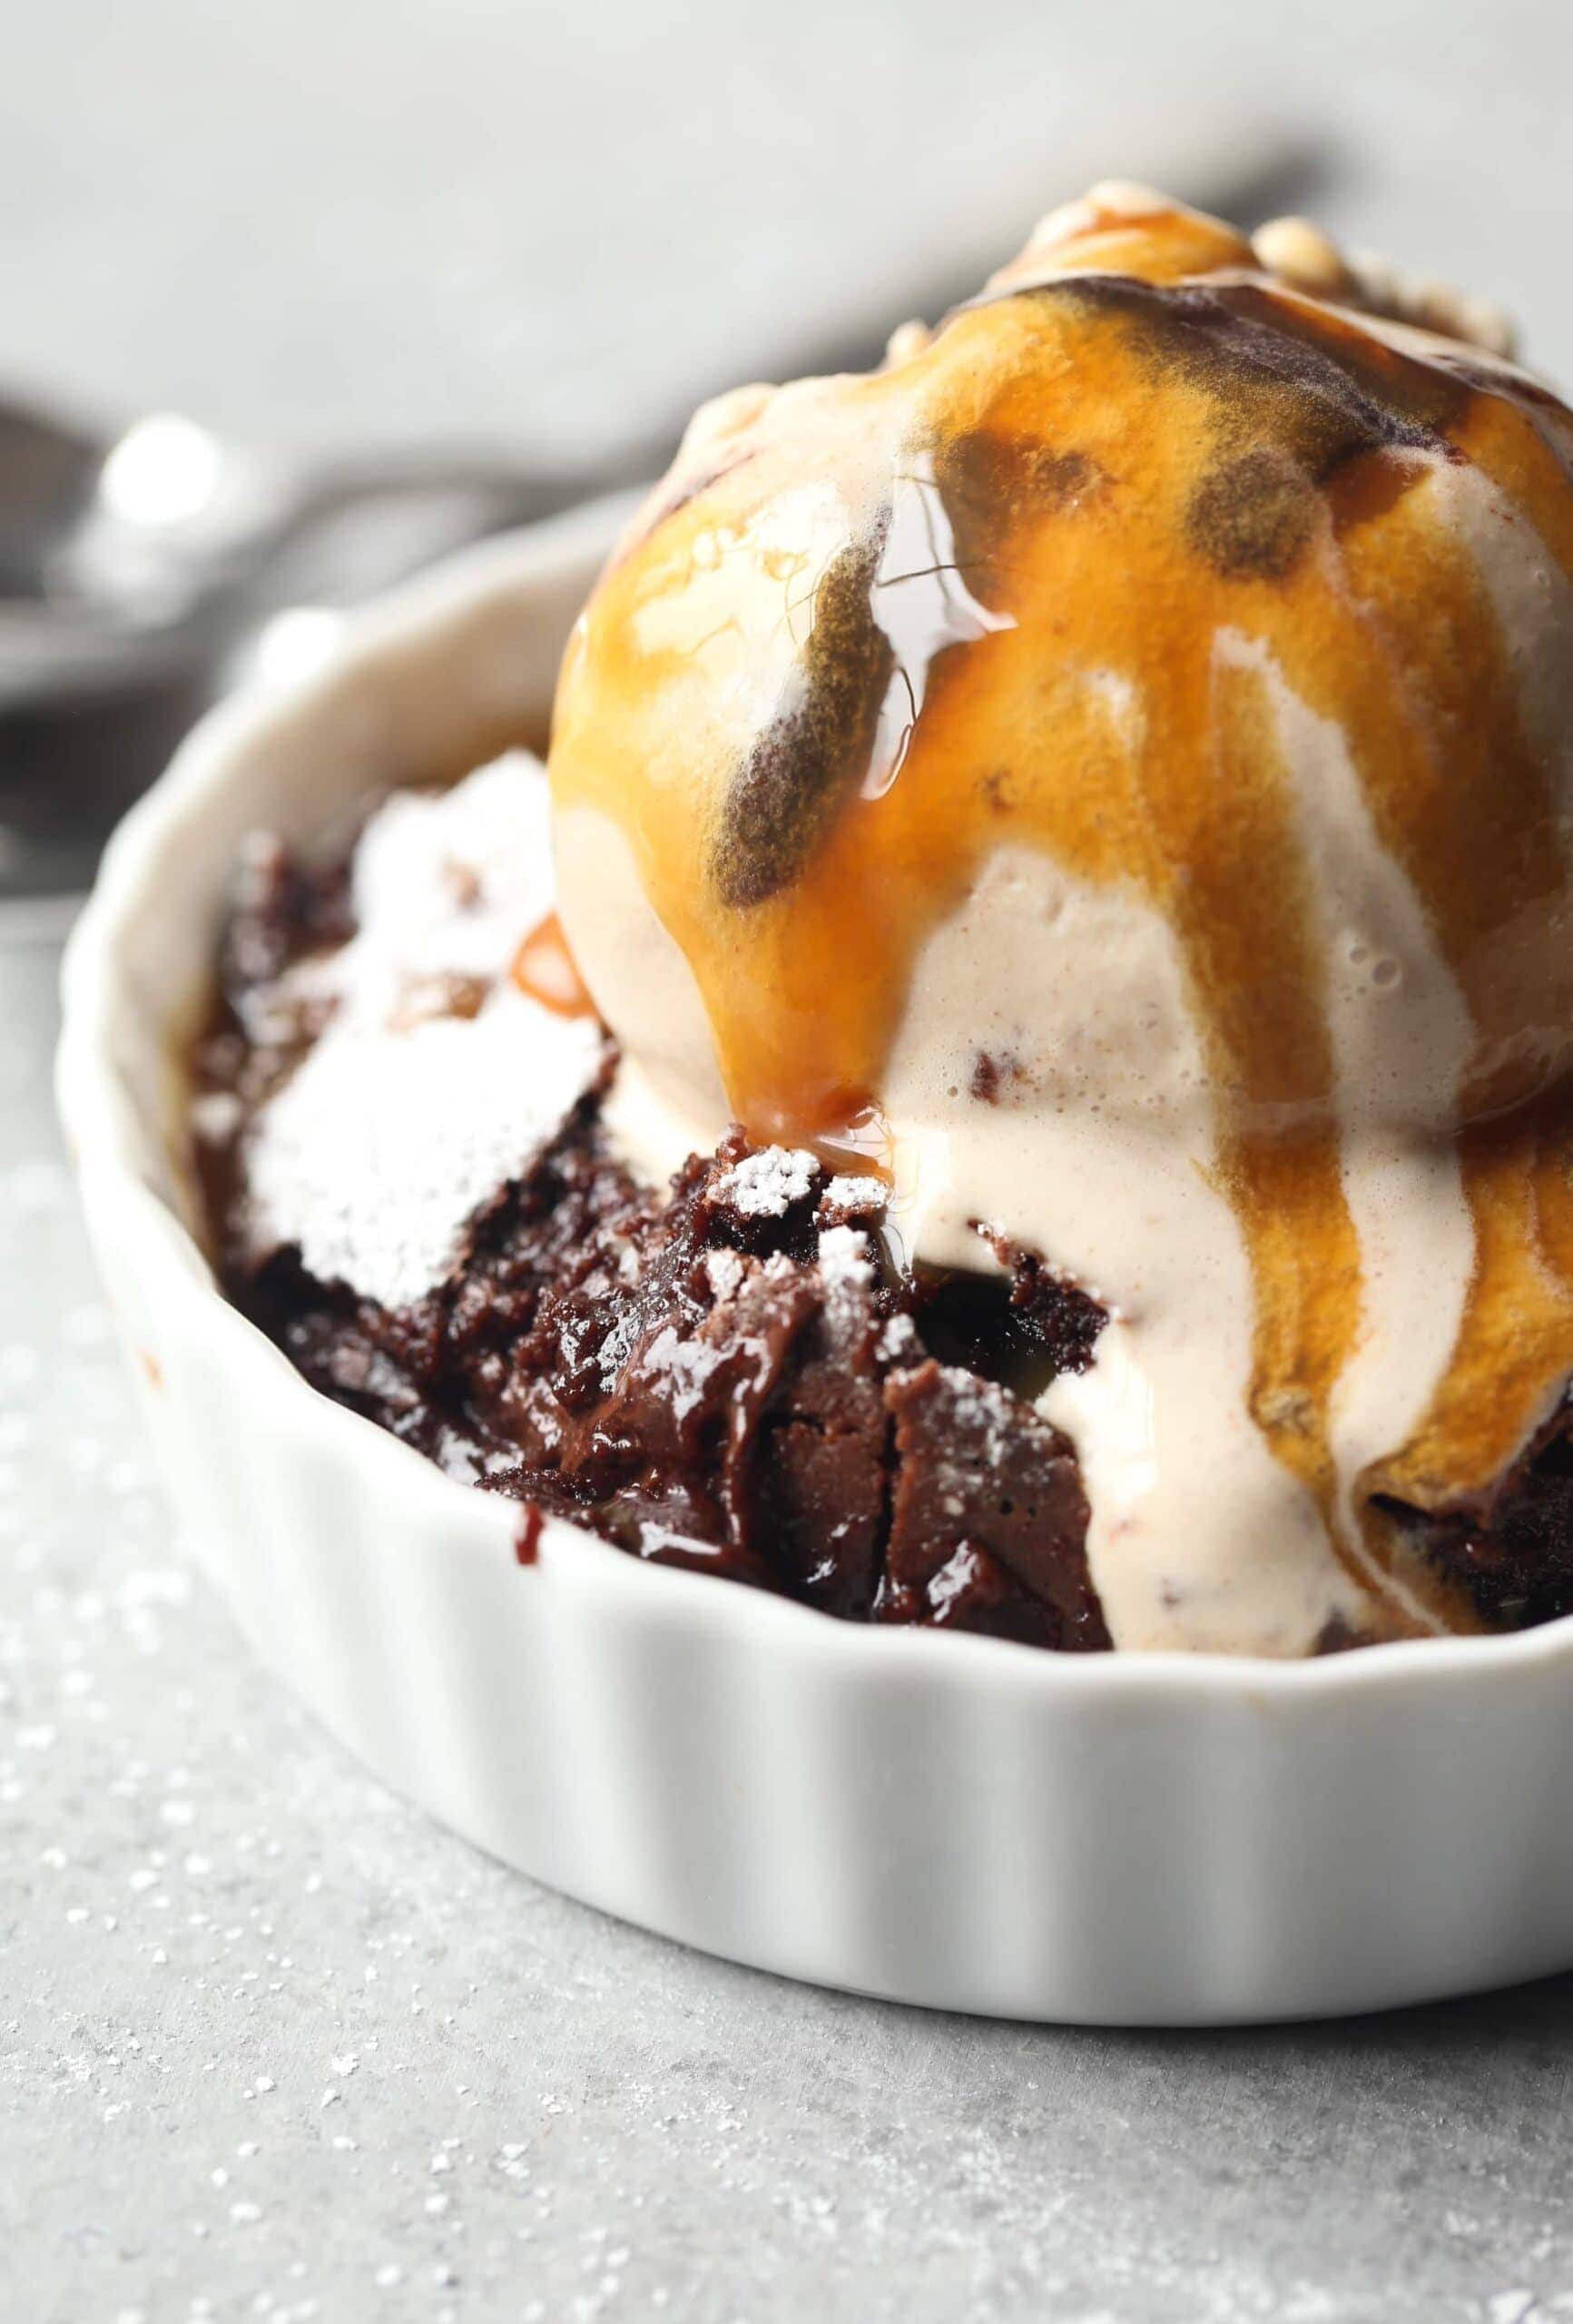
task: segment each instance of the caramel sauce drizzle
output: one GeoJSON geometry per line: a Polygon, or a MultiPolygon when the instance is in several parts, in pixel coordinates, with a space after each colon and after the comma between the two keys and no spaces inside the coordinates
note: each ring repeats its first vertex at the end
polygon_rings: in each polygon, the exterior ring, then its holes
{"type": "Polygon", "coordinates": [[[547,912],[521,941],[510,967],[512,980],[525,994],[553,1013],[568,1019],[595,1015],[595,1004],[582,979],[556,911],[547,912]]]}
{"type": "MultiPolygon", "coordinates": [[[[1362,1485],[1430,1506],[1486,1492],[1573,1374],[1573,1181],[1568,1171],[1573,979],[1567,813],[1547,753],[1527,734],[1512,649],[1469,552],[1438,517],[1427,479],[1472,465],[1573,576],[1573,507],[1563,414],[1504,374],[1388,343],[1359,317],[1268,286],[1241,241],[1212,222],[1165,212],[1089,219],[1062,245],[1027,252],[914,359],[870,378],[805,383],[765,407],[742,458],[669,513],[608,572],[564,665],[551,764],[556,798],[610,814],[632,843],[652,902],[697,976],[732,1107],[760,1138],[835,1141],[875,1109],[918,950],[1003,839],[1029,841],[1083,880],[1130,887],[1167,920],[1181,948],[1213,1082],[1219,1178],[1248,1248],[1256,1306],[1251,1411],[1277,1458],[1317,1496],[1338,1552],[1381,1597],[1388,1547],[1373,1517],[1349,1541],[1336,1515],[1329,1409],[1364,1326],[1367,1287],[1342,1177],[1325,936],[1262,669],[1217,653],[1220,636],[1244,638],[1300,701],[1342,733],[1381,842],[1412,883],[1477,1032],[1451,1122],[1477,1248],[1461,1330],[1430,1412],[1362,1485]],[[914,447],[929,447],[957,573],[1001,625],[939,654],[890,787],[863,795],[870,715],[894,683],[878,611],[880,527],[914,447]]],[[[1387,1626],[1413,1626],[1393,1596],[1387,1626]]]]}

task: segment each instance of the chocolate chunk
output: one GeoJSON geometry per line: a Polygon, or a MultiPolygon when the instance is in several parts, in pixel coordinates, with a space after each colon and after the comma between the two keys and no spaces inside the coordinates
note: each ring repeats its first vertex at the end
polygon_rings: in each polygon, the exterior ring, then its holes
{"type": "Polygon", "coordinates": [[[914,1317],[925,1345],[937,1358],[1006,1385],[1030,1403],[1063,1371],[1082,1372],[1091,1361],[1107,1311],[1079,1287],[1054,1275],[1037,1256],[1001,1236],[984,1236],[1004,1271],[998,1274],[978,1271],[919,1269],[914,1283],[914,1317]]]}
{"type": "Polygon", "coordinates": [[[1037,1255],[1000,1236],[990,1238],[998,1258],[1011,1271],[1010,1308],[1051,1366],[1053,1374],[1085,1372],[1093,1363],[1097,1337],[1107,1319],[1107,1311],[1084,1289],[1050,1271],[1037,1255]]]}
{"type": "Polygon", "coordinates": [[[1369,1634],[1352,1629],[1341,1614],[1333,1613],[1328,1617],[1314,1643],[1312,1653],[1317,1658],[1353,1650],[1374,1641],[1369,1634]]]}
{"type": "Polygon", "coordinates": [[[354,931],[349,900],[349,855],[344,852],[320,864],[310,862],[271,832],[256,832],[246,842],[238,862],[220,955],[220,982],[231,1001],[246,998],[310,955],[344,942],[354,931]]]}
{"type": "Polygon", "coordinates": [[[1544,1428],[1488,1495],[1427,1512],[1384,1495],[1376,1502],[1409,1551],[1464,1596],[1485,1625],[1498,1630],[1534,1626],[1573,1611],[1573,1400],[1567,1395],[1544,1428]]]}
{"type": "Polygon", "coordinates": [[[782,1586],[837,1615],[866,1619],[878,1584],[888,1498],[889,1426],[883,1395],[882,1313],[875,1293],[875,1270],[866,1239],[842,1228],[845,1242],[821,1252],[814,1319],[797,1347],[797,1362],[771,1413],[759,1462],[759,1527],[782,1586]]]}
{"type": "Polygon", "coordinates": [[[976,1053],[968,1084],[969,1093],[975,1100],[993,1106],[999,1103],[1003,1086],[1020,1075],[1019,1063],[1008,1052],[999,1055],[980,1049],[976,1053]]]}
{"type": "Polygon", "coordinates": [[[884,1620],[940,1621],[1031,1640],[1065,1650],[1098,1650],[1111,1643],[1086,1564],[1087,1508],[1074,1452],[1066,1438],[1007,1389],[930,1360],[916,1370],[893,1375],[884,1392],[895,1425],[896,1470],[885,1581],[877,1610],[884,1620]]]}

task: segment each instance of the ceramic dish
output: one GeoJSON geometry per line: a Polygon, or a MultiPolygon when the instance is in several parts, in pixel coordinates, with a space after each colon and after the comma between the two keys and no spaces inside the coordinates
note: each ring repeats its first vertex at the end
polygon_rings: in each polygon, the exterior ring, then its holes
{"type": "Polygon", "coordinates": [[[775,1972],[927,2004],[1018,2016],[1137,2024],[1221,2022],[1378,2008],[1567,1968],[1573,1954],[1573,1622],[1513,1637],[1404,1643],[1292,1665],[1181,1655],[1061,1657],[979,1637],[848,1625],[754,1591],[639,1562],[560,1522],[527,1542],[517,1507],[463,1488],[377,1428],[319,1396],[218,1291],[198,1241],[182,1150],[180,1055],[204,1000],[221,896],[241,833],[260,821],[301,834],[366,790],[463,770],[518,735],[543,736],[559,649],[621,512],[602,507],[467,555],[364,617],[324,670],[214,713],[117,834],[68,954],[59,1092],[91,1231],[185,1535],[262,1656],[371,1770],[469,1838],[536,1878],[672,1937],[775,1972]]]}

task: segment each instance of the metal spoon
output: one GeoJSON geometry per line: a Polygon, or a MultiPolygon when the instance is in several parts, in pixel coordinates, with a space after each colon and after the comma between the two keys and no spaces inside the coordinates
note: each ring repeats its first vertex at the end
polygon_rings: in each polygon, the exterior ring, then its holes
{"type": "Polygon", "coordinates": [[[535,468],[506,456],[433,449],[304,471],[223,443],[192,419],[173,413],[147,415],[106,443],[36,409],[0,403],[0,712],[123,684],[132,669],[153,671],[211,651],[269,573],[314,538],[336,535],[335,563],[370,566],[376,581],[395,578],[398,566],[421,562],[454,538],[538,518],[628,477],[628,457],[602,471],[535,468]],[[380,550],[346,550],[350,521],[369,514],[382,537],[380,550]]]}

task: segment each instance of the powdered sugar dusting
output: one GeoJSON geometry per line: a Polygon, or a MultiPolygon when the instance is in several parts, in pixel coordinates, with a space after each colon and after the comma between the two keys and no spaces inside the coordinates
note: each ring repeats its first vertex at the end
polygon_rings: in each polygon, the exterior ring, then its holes
{"type": "Polygon", "coordinates": [[[817,1222],[823,1226],[832,1227],[874,1217],[885,1209],[890,1198],[890,1189],[880,1178],[865,1175],[847,1175],[833,1177],[821,1195],[816,1212],[817,1222]]]}
{"type": "Polygon", "coordinates": [[[407,1306],[441,1281],[461,1254],[465,1226],[478,1208],[524,1170],[594,1077],[602,1053],[599,1029],[591,1020],[558,1019],[501,985],[476,1019],[435,1019],[401,1034],[375,1028],[330,1029],[261,1118],[250,1154],[249,1196],[254,1238],[263,1246],[297,1242],[310,1271],[390,1307],[407,1306]]]}
{"type": "Polygon", "coordinates": [[[745,1217],[782,1217],[794,1204],[806,1199],[821,1167],[810,1151],[772,1146],[749,1155],[732,1167],[715,1187],[716,1195],[745,1217]]]}
{"type": "Polygon", "coordinates": [[[925,1352],[910,1315],[899,1313],[888,1319],[881,1327],[876,1344],[876,1352],[882,1361],[892,1365],[915,1366],[923,1361],[925,1352]]]}
{"type": "Polygon", "coordinates": [[[408,1305],[440,1283],[462,1254],[466,1228],[477,1209],[526,1167],[602,1068],[605,1042],[594,1019],[560,1018],[525,996],[507,974],[518,940],[552,902],[547,796],[543,769],[524,753],[512,753],[442,795],[395,794],[369,821],[358,846],[351,876],[359,933],[339,951],[280,980],[280,990],[305,983],[337,1004],[323,1033],[293,1076],[256,1118],[243,1156],[253,1255],[297,1243],[310,1272],[393,1308],[408,1305]],[[448,978],[486,990],[474,1015],[422,1013],[409,1002],[448,978]]]}
{"type": "Polygon", "coordinates": [[[742,1259],[734,1250],[723,1247],[706,1253],[703,1263],[707,1280],[713,1295],[718,1299],[730,1298],[741,1285],[745,1271],[742,1259]]]}
{"type": "Polygon", "coordinates": [[[848,1285],[861,1289],[872,1285],[874,1271],[868,1236],[850,1226],[841,1226],[823,1230],[819,1236],[817,1253],[821,1276],[827,1285],[848,1285]]]}
{"type": "Polygon", "coordinates": [[[829,1319],[842,1328],[855,1331],[862,1313],[864,1300],[873,1285],[875,1273],[871,1247],[866,1235],[849,1226],[837,1226],[822,1230],[818,1238],[817,1257],[829,1319]]]}
{"type": "Polygon", "coordinates": [[[339,955],[353,991],[366,1005],[376,1006],[379,970],[394,984],[447,974],[488,978],[503,976],[523,935],[543,916],[554,901],[548,797],[544,768],[528,753],[517,750],[478,770],[446,793],[399,793],[390,797],[367,825],[356,851],[350,889],[359,932],[353,944],[339,955]]]}

